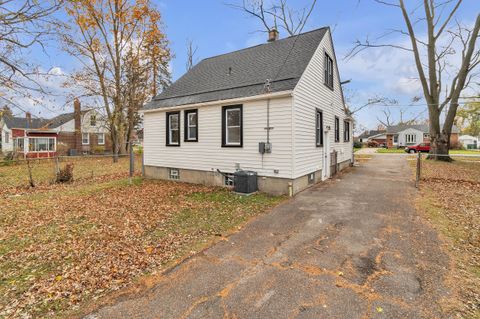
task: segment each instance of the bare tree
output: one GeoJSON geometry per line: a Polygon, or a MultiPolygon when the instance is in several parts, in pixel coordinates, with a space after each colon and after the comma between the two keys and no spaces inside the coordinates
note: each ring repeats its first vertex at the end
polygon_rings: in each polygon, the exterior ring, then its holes
{"type": "Polygon", "coordinates": [[[198,48],[191,39],[187,39],[187,56],[186,69],[187,71],[191,69],[196,64],[197,60],[195,57],[195,56],[197,52],[198,48]]]}
{"type": "Polygon", "coordinates": [[[404,46],[399,44],[371,42],[368,38],[363,41],[358,41],[348,56],[351,57],[368,48],[390,47],[411,52],[414,59],[424,98],[428,106],[431,145],[430,158],[438,160],[451,160],[448,156],[450,144],[450,136],[459,104],[460,94],[471,82],[476,75],[473,71],[480,63],[480,50],[477,43],[480,30],[480,13],[477,13],[476,19],[472,26],[465,26],[457,20],[457,12],[463,1],[459,0],[447,0],[441,1],[425,0],[413,10],[407,8],[403,0],[375,0],[376,2],[386,6],[398,8],[401,13],[406,29],[388,31],[382,38],[392,34],[407,35],[411,46],[404,46]],[[460,48],[459,55],[460,63],[458,67],[452,68],[452,58],[459,51],[454,49],[457,44],[460,48]],[[441,113],[446,110],[445,120],[442,127],[440,120],[441,113]],[[424,32],[426,34],[425,38],[421,38],[424,32]],[[420,15],[417,11],[423,11],[420,15]]]}
{"type": "Polygon", "coordinates": [[[317,0],[312,0],[309,5],[299,9],[296,9],[289,4],[287,0],[275,0],[268,4],[263,0],[242,0],[241,4],[235,3],[228,3],[229,6],[242,11],[249,16],[256,18],[262,24],[262,32],[268,32],[274,29],[279,30],[279,28],[284,30],[290,36],[296,35],[302,31],[316,5],[317,0]]]}
{"type": "Polygon", "coordinates": [[[386,108],[382,110],[383,118],[381,118],[377,116],[377,120],[384,126],[386,127],[394,125],[393,124],[393,123],[391,111],[389,108],[386,108]]]}
{"type": "Polygon", "coordinates": [[[34,91],[41,93],[45,93],[43,87],[38,83],[37,78],[40,73],[36,66],[31,63],[25,56],[25,51],[35,48],[44,49],[45,44],[54,32],[54,27],[60,25],[59,21],[52,16],[62,5],[62,0],[41,1],[31,0],[0,0],[0,97],[3,95],[6,102],[13,106],[16,106],[6,97],[11,96],[23,96],[27,97],[34,91]]]}

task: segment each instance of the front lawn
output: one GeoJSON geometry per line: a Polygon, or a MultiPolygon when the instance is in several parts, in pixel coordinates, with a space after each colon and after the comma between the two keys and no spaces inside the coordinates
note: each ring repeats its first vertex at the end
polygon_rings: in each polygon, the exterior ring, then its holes
{"type": "MultiPolygon", "coordinates": [[[[442,234],[454,259],[456,266],[449,281],[457,291],[458,296],[449,296],[448,302],[457,308],[462,318],[480,318],[480,194],[480,163],[474,162],[455,161],[451,163],[423,160],[422,165],[422,175],[419,192],[416,201],[417,208],[442,234]]],[[[413,168],[416,161],[411,161],[413,168]]]]}
{"type": "Polygon", "coordinates": [[[380,148],[378,149],[377,149],[376,153],[406,153],[403,148],[399,149],[395,148],[385,149],[387,148],[380,148]]]}
{"type": "Polygon", "coordinates": [[[164,181],[144,181],[137,177],[132,185],[123,177],[74,183],[70,185],[50,185],[25,192],[0,194],[0,308],[0,317],[37,317],[68,316],[80,307],[100,297],[130,285],[146,274],[160,271],[173,262],[189,255],[244,224],[250,218],[266,211],[284,199],[258,194],[246,197],[238,196],[226,189],[164,181]]]}

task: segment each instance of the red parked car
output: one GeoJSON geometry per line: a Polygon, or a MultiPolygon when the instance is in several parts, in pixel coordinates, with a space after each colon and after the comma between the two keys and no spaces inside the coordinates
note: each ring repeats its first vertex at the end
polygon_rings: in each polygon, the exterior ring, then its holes
{"type": "Polygon", "coordinates": [[[405,152],[410,153],[425,152],[429,152],[430,150],[430,143],[421,143],[419,144],[405,147],[405,152]]]}

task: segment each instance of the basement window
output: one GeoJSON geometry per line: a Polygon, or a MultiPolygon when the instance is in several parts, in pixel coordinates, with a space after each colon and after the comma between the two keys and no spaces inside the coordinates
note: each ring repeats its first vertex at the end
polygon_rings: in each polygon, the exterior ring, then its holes
{"type": "Polygon", "coordinates": [[[179,170],[176,168],[170,168],[169,171],[169,179],[174,180],[179,180],[179,170]]]}
{"type": "Polygon", "coordinates": [[[224,177],[224,185],[227,186],[234,186],[234,174],[228,173],[226,173],[224,177]]]}
{"type": "Polygon", "coordinates": [[[315,174],[314,172],[309,174],[308,175],[308,184],[313,184],[315,180],[315,174]]]}

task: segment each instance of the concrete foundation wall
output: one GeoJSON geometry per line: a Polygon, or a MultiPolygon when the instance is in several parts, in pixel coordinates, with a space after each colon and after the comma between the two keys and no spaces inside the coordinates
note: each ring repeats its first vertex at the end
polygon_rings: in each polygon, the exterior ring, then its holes
{"type": "MultiPolygon", "coordinates": [[[[295,179],[260,176],[258,178],[258,185],[259,191],[274,195],[289,195],[289,189],[291,186],[293,194],[295,194],[321,181],[322,171],[318,169],[318,171],[310,173],[314,174],[313,181],[309,181],[309,174],[295,179]]],[[[178,181],[182,182],[215,186],[224,186],[224,176],[217,172],[211,171],[205,171],[185,169],[179,169],[179,177],[178,181]]],[[[170,168],[164,167],[151,166],[145,165],[145,177],[151,179],[158,179],[169,180],[170,168]]],[[[339,163],[339,170],[342,170],[350,165],[350,160],[339,163]]]]}

